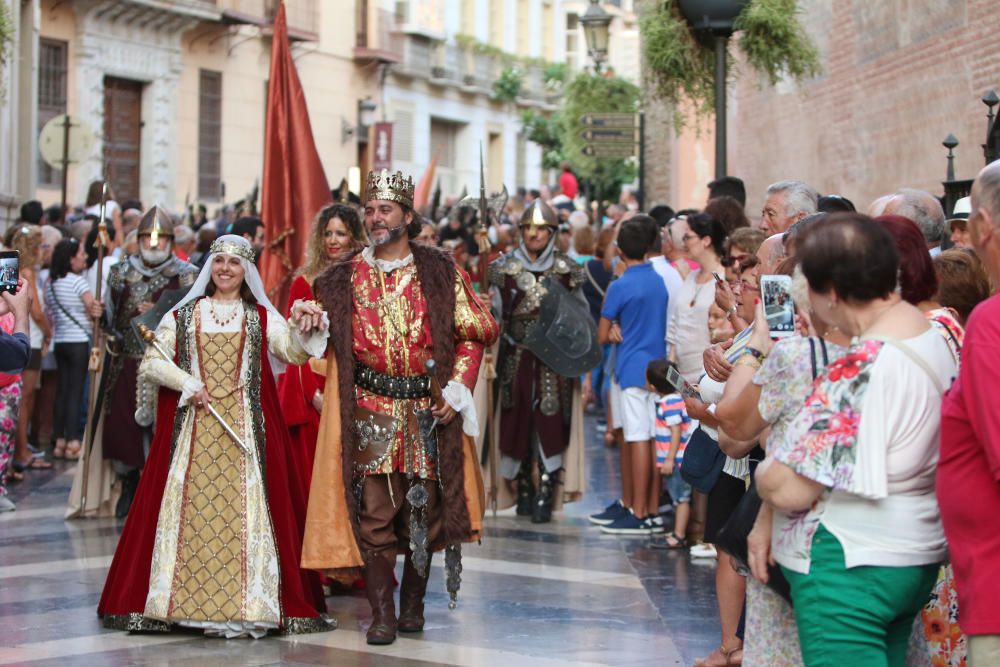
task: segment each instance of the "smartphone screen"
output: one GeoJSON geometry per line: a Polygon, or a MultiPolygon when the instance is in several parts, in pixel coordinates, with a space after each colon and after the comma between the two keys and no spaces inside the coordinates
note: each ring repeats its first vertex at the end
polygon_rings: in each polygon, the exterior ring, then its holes
{"type": "Polygon", "coordinates": [[[791,336],[795,334],[795,309],[791,294],[792,277],[783,275],[769,275],[760,278],[760,286],[765,313],[771,335],[778,338],[791,336]]]}
{"type": "Polygon", "coordinates": [[[12,293],[16,292],[19,278],[19,251],[2,251],[0,254],[0,292],[8,292],[12,293]]]}
{"type": "Polygon", "coordinates": [[[700,394],[684,379],[675,366],[670,365],[667,370],[666,377],[667,381],[673,386],[675,390],[683,396],[687,396],[700,399],[700,394]]]}

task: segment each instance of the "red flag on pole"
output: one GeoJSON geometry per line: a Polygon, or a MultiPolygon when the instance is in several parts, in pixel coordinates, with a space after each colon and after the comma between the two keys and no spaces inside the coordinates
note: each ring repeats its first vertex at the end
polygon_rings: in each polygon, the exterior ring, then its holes
{"type": "Polygon", "coordinates": [[[261,258],[262,277],[270,298],[280,310],[284,309],[293,272],[302,265],[311,224],[318,211],[332,201],[331,192],[315,145],[304,94],[289,47],[285,8],[281,1],[275,17],[267,105],[261,216],[265,226],[267,246],[261,258]]]}
{"type": "Polygon", "coordinates": [[[425,206],[429,203],[435,175],[438,157],[435,153],[423,176],[416,186],[414,198],[414,210],[420,211],[425,206]]]}

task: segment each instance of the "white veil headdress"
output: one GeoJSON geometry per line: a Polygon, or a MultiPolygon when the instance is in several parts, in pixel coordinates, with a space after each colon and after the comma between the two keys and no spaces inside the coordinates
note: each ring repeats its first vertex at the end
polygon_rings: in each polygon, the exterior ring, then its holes
{"type": "Polygon", "coordinates": [[[252,245],[242,236],[228,234],[217,238],[211,245],[208,257],[196,280],[184,298],[179,301],[169,312],[173,312],[206,294],[206,289],[211,280],[212,265],[214,256],[218,254],[226,254],[239,258],[245,272],[244,279],[251,291],[257,303],[266,309],[271,315],[284,319],[268,298],[258,270],[254,262],[255,251],[252,245]]]}
{"type": "MultiPolygon", "coordinates": [[[[268,298],[258,270],[254,262],[255,251],[252,245],[242,236],[228,234],[217,238],[212,244],[206,261],[197,279],[188,292],[169,312],[172,313],[201,297],[206,295],[206,289],[211,280],[213,257],[218,254],[227,254],[238,258],[245,271],[244,280],[250,289],[257,303],[268,311],[270,317],[284,318],[278,311],[268,298]]],[[[285,371],[287,365],[268,351],[268,355],[275,378],[285,371]]]]}

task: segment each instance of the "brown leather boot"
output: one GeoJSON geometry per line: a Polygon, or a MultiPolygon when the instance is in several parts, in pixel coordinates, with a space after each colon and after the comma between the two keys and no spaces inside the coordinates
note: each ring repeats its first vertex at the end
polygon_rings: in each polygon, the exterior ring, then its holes
{"type": "Polygon", "coordinates": [[[364,577],[367,595],[372,611],[372,622],[367,632],[367,643],[371,645],[389,645],[396,639],[397,625],[393,595],[394,581],[394,561],[392,550],[387,550],[372,555],[367,561],[364,571],[364,577]]]}
{"type": "Polygon", "coordinates": [[[406,633],[422,632],[424,625],[424,600],[430,568],[431,554],[428,554],[427,576],[421,576],[413,565],[411,558],[412,554],[408,551],[406,556],[400,594],[400,610],[398,626],[399,632],[406,633]]]}

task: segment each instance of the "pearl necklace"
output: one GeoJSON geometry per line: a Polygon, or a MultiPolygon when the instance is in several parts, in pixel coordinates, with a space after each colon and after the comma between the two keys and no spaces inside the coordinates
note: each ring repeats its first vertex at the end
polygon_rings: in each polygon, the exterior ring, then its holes
{"type": "Polygon", "coordinates": [[[220,318],[215,309],[215,301],[209,298],[209,312],[212,319],[220,328],[224,327],[236,319],[240,311],[240,301],[233,302],[233,308],[231,313],[224,318],[220,318]]]}

